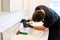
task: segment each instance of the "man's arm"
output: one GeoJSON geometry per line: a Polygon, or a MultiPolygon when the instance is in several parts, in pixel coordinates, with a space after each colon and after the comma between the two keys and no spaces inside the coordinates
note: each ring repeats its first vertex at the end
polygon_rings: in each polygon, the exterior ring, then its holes
{"type": "Polygon", "coordinates": [[[33,21],[32,18],[27,19],[30,21],[33,21]]]}
{"type": "MultiPolygon", "coordinates": [[[[45,30],[47,28],[43,26],[32,26],[29,24],[23,24],[27,27],[30,27],[35,29],[38,30],[45,30]]],[[[32,18],[27,19],[31,22],[32,20],[33,22],[32,18]]]]}
{"type": "Polygon", "coordinates": [[[27,27],[33,28],[37,30],[45,30],[47,28],[43,26],[39,26],[37,25],[38,26],[33,26],[29,24],[26,23],[24,24],[26,28],[27,27]]]}
{"type": "MultiPolygon", "coordinates": [[[[43,26],[42,26],[33,26],[34,29],[39,30],[43,30],[47,28],[43,26]]],[[[31,17],[29,20],[32,21],[33,21],[31,17]]]]}
{"type": "Polygon", "coordinates": [[[33,26],[34,29],[39,30],[45,30],[47,28],[43,26],[33,26]]]}

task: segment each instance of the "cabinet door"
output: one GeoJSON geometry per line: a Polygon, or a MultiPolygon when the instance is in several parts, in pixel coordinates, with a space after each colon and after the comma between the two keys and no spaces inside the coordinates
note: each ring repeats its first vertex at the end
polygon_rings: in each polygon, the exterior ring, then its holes
{"type": "Polygon", "coordinates": [[[18,21],[18,23],[12,26],[5,31],[3,33],[3,40],[11,40],[11,38],[15,36],[18,31],[19,29],[20,31],[20,23],[18,21]]]}

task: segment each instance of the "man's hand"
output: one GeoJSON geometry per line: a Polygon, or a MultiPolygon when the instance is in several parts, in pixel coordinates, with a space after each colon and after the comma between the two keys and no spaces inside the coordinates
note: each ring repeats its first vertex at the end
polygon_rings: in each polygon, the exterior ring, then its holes
{"type": "Polygon", "coordinates": [[[23,19],[22,18],[21,23],[28,22],[29,22],[29,20],[23,19]]]}
{"type": "Polygon", "coordinates": [[[33,28],[33,26],[29,24],[25,23],[23,23],[24,27],[28,27],[33,28]]]}

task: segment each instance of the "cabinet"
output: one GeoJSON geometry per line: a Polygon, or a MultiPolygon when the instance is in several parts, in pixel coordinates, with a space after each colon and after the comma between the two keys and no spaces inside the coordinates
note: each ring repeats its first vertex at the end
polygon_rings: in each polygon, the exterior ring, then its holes
{"type": "Polygon", "coordinates": [[[7,13],[3,12],[2,14],[4,14],[0,16],[0,20],[1,18],[0,23],[0,40],[10,40],[15,34],[16,36],[17,31],[20,30],[20,21],[23,17],[24,19],[24,13],[26,12],[22,11],[18,11],[20,12],[5,12],[7,13]]]}
{"type": "Polygon", "coordinates": [[[20,29],[20,23],[19,22],[9,28],[2,32],[0,32],[0,40],[11,40],[12,37],[16,35],[17,31],[20,29]]]}

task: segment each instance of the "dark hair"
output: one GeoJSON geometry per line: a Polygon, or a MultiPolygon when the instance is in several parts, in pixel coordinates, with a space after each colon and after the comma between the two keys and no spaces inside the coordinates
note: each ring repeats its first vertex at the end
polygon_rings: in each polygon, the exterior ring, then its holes
{"type": "Polygon", "coordinates": [[[38,5],[35,9],[35,11],[38,10],[44,9],[45,10],[47,8],[44,8],[48,6],[42,5],[38,5]]]}
{"type": "Polygon", "coordinates": [[[41,6],[37,6],[35,9],[35,12],[37,10],[41,10],[40,7],[41,6]]]}
{"type": "Polygon", "coordinates": [[[32,19],[34,22],[38,22],[42,20],[43,20],[44,16],[45,16],[43,12],[39,10],[36,10],[33,14],[32,19]]]}

